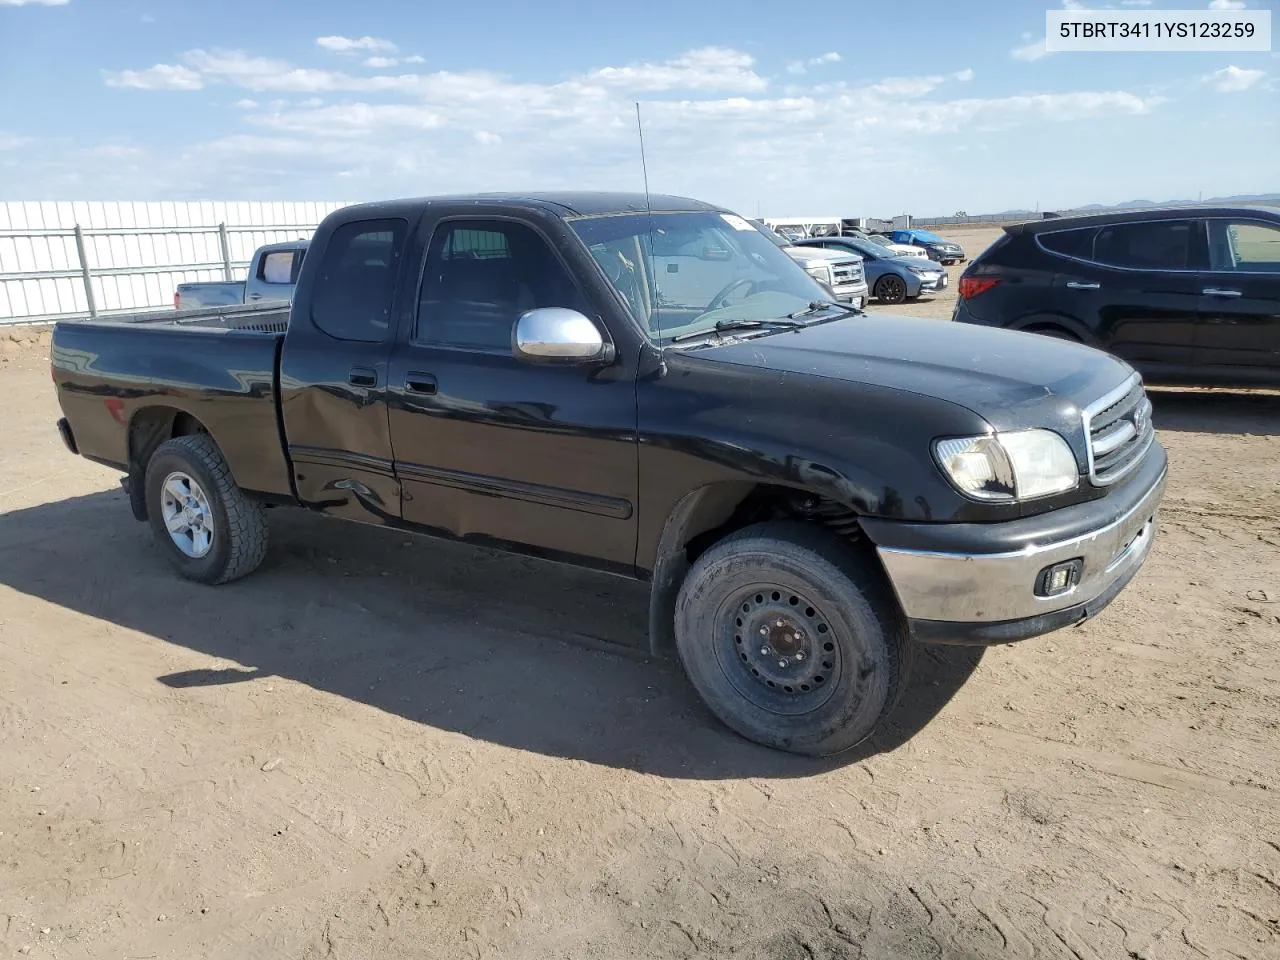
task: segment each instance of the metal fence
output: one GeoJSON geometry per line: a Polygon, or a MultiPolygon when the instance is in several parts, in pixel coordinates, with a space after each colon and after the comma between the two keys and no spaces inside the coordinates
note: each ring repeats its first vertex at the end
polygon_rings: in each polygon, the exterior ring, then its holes
{"type": "Polygon", "coordinates": [[[0,203],[0,325],[89,317],[172,306],[175,287],[182,282],[243,279],[254,249],[265,243],[308,238],[321,219],[341,203],[0,203]]]}

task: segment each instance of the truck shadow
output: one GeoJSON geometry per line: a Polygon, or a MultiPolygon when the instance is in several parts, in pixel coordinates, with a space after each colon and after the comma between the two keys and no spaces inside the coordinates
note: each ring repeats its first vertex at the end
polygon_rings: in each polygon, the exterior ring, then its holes
{"type": "Polygon", "coordinates": [[[1149,393],[1153,408],[1153,421],[1157,429],[1179,432],[1266,436],[1280,436],[1280,393],[1188,388],[1184,389],[1151,387],[1149,393]]]}
{"type": "Polygon", "coordinates": [[[647,656],[645,586],[548,563],[281,510],[271,513],[272,544],[265,566],[245,581],[212,589],[185,581],[171,572],[145,526],[132,521],[123,492],[95,493],[0,515],[0,582],[22,593],[233,663],[161,675],[158,682],[198,697],[199,688],[285,677],[420,723],[520,749],[666,776],[710,779],[745,776],[796,777],[811,775],[900,747],[934,718],[977,667],[982,651],[968,648],[923,648],[900,707],[870,742],[838,758],[816,762],[760,747],[731,734],[703,707],[675,662],[652,662],[647,656]]]}

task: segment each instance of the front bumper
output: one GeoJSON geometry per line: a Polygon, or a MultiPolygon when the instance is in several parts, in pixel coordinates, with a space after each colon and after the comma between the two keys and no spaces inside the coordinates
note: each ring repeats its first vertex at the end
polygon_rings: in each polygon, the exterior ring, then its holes
{"type": "Polygon", "coordinates": [[[1138,478],[1102,499],[1036,517],[996,524],[940,525],[864,522],[917,640],[936,643],[992,644],[1024,639],[1081,622],[1102,610],[1138,572],[1152,547],[1157,512],[1167,478],[1167,458],[1157,443],[1138,478]],[[1036,595],[1037,578],[1050,566],[1075,560],[1083,562],[1078,581],[1066,592],[1050,597],[1036,595]],[[1054,515],[1071,511],[1079,518],[1094,514],[1094,524],[1085,526],[1054,515]],[[932,537],[940,549],[928,548],[932,537]]]}
{"type": "Polygon", "coordinates": [[[915,280],[918,281],[918,290],[913,295],[919,295],[923,293],[934,293],[947,288],[949,282],[946,273],[923,276],[913,275],[915,280]]]}
{"type": "Polygon", "coordinates": [[[850,304],[860,310],[865,304],[869,295],[868,283],[864,280],[856,283],[844,284],[831,288],[837,301],[850,304]]]}

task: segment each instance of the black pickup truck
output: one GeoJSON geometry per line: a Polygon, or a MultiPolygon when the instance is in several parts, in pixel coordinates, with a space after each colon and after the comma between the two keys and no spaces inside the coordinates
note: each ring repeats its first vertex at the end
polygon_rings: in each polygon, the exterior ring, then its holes
{"type": "Polygon", "coordinates": [[[650,581],[650,642],[656,655],[676,649],[694,685],[717,716],[748,738],[791,751],[829,755],[867,738],[906,684],[916,642],[989,644],[1017,640],[1080,622],[1107,605],[1148,556],[1167,469],[1140,378],[1124,362],[1087,347],[1022,333],[865,313],[840,303],[746,220],[712,205],[668,196],[550,194],[447,197],[352,206],[330,215],[316,231],[291,307],[237,307],[58,324],[53,334],[52,369],[64,418],[57,425],[69,450],[123,471],[132,508],[182,575],[213,585],[248,575],[265,558],[268,506],[293,503],[327,515],[477,542],[650,581]]]}

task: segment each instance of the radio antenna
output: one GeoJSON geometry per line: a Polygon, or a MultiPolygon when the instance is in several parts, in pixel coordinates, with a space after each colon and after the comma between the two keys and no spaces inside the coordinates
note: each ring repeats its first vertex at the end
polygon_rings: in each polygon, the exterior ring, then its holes
{"type": "Polygon", "coordinates": [[[640,102],[636,100],[635,105],[638,132],[639,134],[640,152],[641,160],[647,211],[651,214],[651,208],[649,200],[649,185],[647,173],[647,166],[641,113],[640,102]]]}
{"type": "Polygon", "coordinates": [[[659,339],[662,335],[660,318],[658,312],[657,299],[658,295],[656,266],[653,253],[654,243],[654,230],[648,178],[640,103],[636,100],[635,107],[640,149],[650,244],[648,254],[651,282],[647,284],[650,300],[650,324],[656,327],[659,339]]]}

